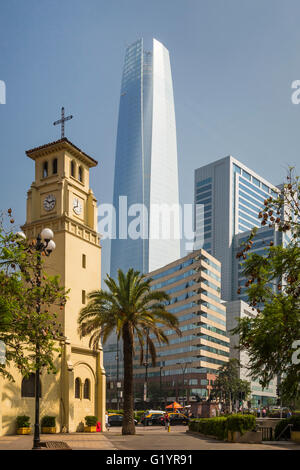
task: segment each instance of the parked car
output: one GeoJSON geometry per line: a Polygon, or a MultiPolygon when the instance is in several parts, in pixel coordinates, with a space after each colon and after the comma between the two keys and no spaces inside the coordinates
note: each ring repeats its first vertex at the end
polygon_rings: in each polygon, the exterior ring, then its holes
{"type": "Polygon", "coordinates": [[[173,412],[171,413],[167,413],[169,414],[170,424],[171,426],[178,425],[187,425],[189,422],[189,417],[181,413],[177,413],[173,412]]]}
{"type": "MultiPolygon", "coordinates": [[[[122,414],[112,413],[108,415],[108,421],[110,426],[122,426],[123,422],[123,416],[122,414]]],[[[138,423],[138,422],[135,418],[134,421],[136,426],[138,423]]]]}
{"type": "Polygon", "coordinates": [[[145,426],[157,425],[161,425],[164,424],[164,412],[157,412],[151,413],[153,412],[149,413],[145,413],[141,418],[141,424],[145,426]]]}

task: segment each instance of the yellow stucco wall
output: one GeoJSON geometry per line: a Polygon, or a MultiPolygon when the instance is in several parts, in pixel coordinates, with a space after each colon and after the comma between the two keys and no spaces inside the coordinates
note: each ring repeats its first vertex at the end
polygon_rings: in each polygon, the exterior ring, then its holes
{"type": "MultiPolygon", "coordinates": [[[[20,415],[25,415],[30,416],[30,420],[32,431],[35,419],[35,397],[21,397],[21,391],[22,375],[13,367],[10,371],[15,381],[12,382],[2,379],[2,396],[0,417],[2,417],[2,428],[0,425],[0,435],[12,434],[16,434],[16,417],[20,415]]],[[[61,422],[60,409],[60,380],[61,376],[60,361],[56,354],[55,364],[58,370],[56,375],[46,373],[41,376],[41,387],[40,414],[41,418],[45,415],[55,416],[58,429],[60,429],[61,422]]]]}
{"type": "MultiPolygon", "coordinates": [[[[58,370],[56,375],[43,374],[41,379],[42,385],[42,397],[40,401],[40,416],[47,414],[56,416],[58,432],[64,425],[69,432],[79,431],[86,415],[96,415],[101,423],[105,422],[106,383],[103,362],[103,352],[100,344],[98,351],[92,351],[88,345],[88,338],[79,339],[78,330],[78,315],[80,310],[87,302],[83,295],[83,291],[87,294],[93,290],[101,288],[101,254],[100,239],[97,233],[97,203],[89,186],[89,169],[97,163],[71,144],[63,141],[30,151],[30,156],[35,162],[35,180],[28,192],[26,223],[23,228],[28,238],[36,238],[43,228],[48,227],[53,230],[56,249],[45,261],[45,270],[49,275],[59,274],[62,285],[70,289],[69,298],[64,308],[58,311],[66,341],[62,346],[62,358],[55,357],[58,370]],[[44,198],[51,193],[56,197],[55,207],[50,211],[46,211],[43,205],[44,198]],[[76,377],[80,377],[82,384],[82,395],[80,399],[74,397],[74,385],[76,377]],[[85,379],[90,379],[91,390],[90,399],[83,398],[83,386],[85,379]],[[79,198],[82,204],[82,213],[76,214],[73,209],[74,198],[79,198]],[[47,160],[49,172],[48,178],[42,178],[43,164],[47,160]],[[58,161],[57,174],[51,174],[52,162],[55,157],[58,161]],[[75,161],[75,178],[70,175],[70,162],[75,161]],[[78,181],[78,169],[80,165],[83,170],[83,182],[78,181]],[[83,267],[82,259],[85,254],[85,267],[83,267]]],[[[33,427],[35,398],[21,398],[21,385],[22,377],[18,371],[11,370],[16,382],[11,383],[0,378],[0,435],[16,433],[15,422],[16,416],[24,414],[29,415],[33,427]]]]}

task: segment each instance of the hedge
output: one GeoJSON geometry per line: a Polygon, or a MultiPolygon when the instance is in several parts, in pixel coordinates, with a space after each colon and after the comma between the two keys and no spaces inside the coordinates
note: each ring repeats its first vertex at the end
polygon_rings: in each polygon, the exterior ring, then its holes
{"type": "Polygon", "coordinates": [[[227,417],[206,418],[194,419],[190,420],[189,425],[189,430],[191,431],[198,432],[202,434],[214,436],[222,440],[227,439],[228,431],[234,432],[237,431],[243,434],[247,431],[255,429],[256,420],[255,416],[251,415],[235,414],[237,415],[231,415],[227,417]]]}
{"type": "Polygon", "coordinates": [[[227,430],[233,432],[239,432],[243,434],[247,431],[252,430],[255,428],[256,424],[256,419],[254,415],[238,414],[234,415],[232,415],[227,418],[227,430]]]}
{"type": "Polygon", "coordinates": [[[197,432],[208,435],[215,436],[222,440],[226,438],[227,432],[226,425],[227,421],[227,417],[219,417],[215,418],[211,418],[195,419],[190,420],[189,425],[189,430],[192,431],[197,432]]]}
{"type": "Polygon", "coordinates": [[[290,439],[291,436],[290,431],[290,427],[289,427],[281,434],[283,430],[288,424],[292,424],[292,430],[295,431],[300,431],[300,417],[299,415],[297,416],[293,416],[289,418],[285,419],[283,419],[277,423],[276,427],[275,428],[275,440],[281,433],[280,439],[290,439]]]}

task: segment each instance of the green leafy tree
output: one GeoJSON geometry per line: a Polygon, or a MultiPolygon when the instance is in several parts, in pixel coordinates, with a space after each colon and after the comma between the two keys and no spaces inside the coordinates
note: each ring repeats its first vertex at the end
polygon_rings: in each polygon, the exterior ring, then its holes
{"type": "Polygon", "coordinates": [[[153,366],[156,362],[156,350],[154,340],[159,344],[164,343],[168,344],[168,339],[161,327],[166,326],[181,334],[178,328],[178,321],[176,317],[167,311],[165,306],[170,297],[164,291],[152,291],[150,286],[151,280],[130,268],[126,274],[118,269],[118,282],[107,275],[105,281],[108,291],[100,290],[91,292],[88,297],[89,301],[88,305],[81,310],[79,317],[79,333],[81,337],[90,335],[90,346],[94,348],[98,347],[101,339],[104,345],[108,338],[114,331],[118,337],[123,339],[124,374],[124,416],[122,434],[135,434],[134,417],[133,367],[134,351],[134,338],[138,341],[140,349],[140,362],[143,363],[145,341],[148,346],[153,366]]]}
{"type": "MultiPolygon", "coordinates": [[[[23,375],[27,375],[39,368],[50,373],[56,372],[54,361],[54,353],[58,351],[57,342],[61,337],[61,329],[58,320],[58,311],[66,303],[66,293],[59,283],[59,278],[47,276],[43,271],[43,258],[39,256],[35,248],[35,241],[28,241],[21,239],[10,229],[6,228],[3,215],[0,221],[0,340],[5,344],[6,352],[5,364],[0,364],[0,374],[13,381],[10,366],[16,366],[23,375]],[[35,348],[38,343],[39,349],[35,348]]],[[[8,212],[10,223],[14,223],[10,208],[8,212]]]]}
{"type": "Polygon", "coordinates": [[[297,343],[300,339],[300,249],[299,245],[300,229],[299,219],[300,209],[299,205],[300,193],[299,177],[294,177],[294,169],[290,168],[286,183],[282,185],[277,197],[271,196],[264,201],[264,208],[259,214],[262,226],[268,226],[282,232],[287,242],[287,246],[274,246],[273,241],[266,249],[266,256],[261,256],[250,252],[257,229],[252,230],[249,239],[236,256],[243,260],[243,271],[247,279],[246,284],[249,303],[259,314],[253,318],[242,318],[233,332],[240,334],[240,348],[248,351],[250,362],[250,373],[254,380],[258,380],[264,388],[268,386],[271,380],[277,376],[281,377],[280,394],[287,399],[298,399],[300,394],[300,382],[299,345],[297,359],[297,343]]]}
{"type": "Polygon", "coordinates": [[[245,400],[250,395],[251,391],[249,382],[244,380],[239,379],[239,361],[233,357],[229,362],[223,365],[219,370],[218,375],[215,381],[214,381],[210,396],[210,398],[216,399],[217,398],[222,402],[229,407],[230,413],[232,410],[232,403],[239,399],[242,393],[245,400]]]}

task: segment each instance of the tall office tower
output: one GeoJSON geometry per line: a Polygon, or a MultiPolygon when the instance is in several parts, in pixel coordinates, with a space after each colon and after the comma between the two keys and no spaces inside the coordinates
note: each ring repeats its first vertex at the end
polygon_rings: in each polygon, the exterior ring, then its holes
{"type": "MultiPolygon", "coordinates": [[[[251,230],[234,236],[233,247],[233,293],[232,300],[242,300],[246,302],[248,301],[247,290],[249,286],[247,283],[248,280],[245,276],[243,270],[244,259],[236,257],[237,253],[244,247],[251,233],[251,230]]],[[[286,247],[290,241],[290,232],[285,233],[271,227],[267,226],[259,229],[252,240],[253,243],[250,249],[247,253],[247,255],[254,253],[266,257],[268,257],[270,245],[286,247]]],[[[275,291],[276,289],[276,284],[269,285],[275,291]]]]}
{"type": "Polygon", "coordinates": [[[176,128],[171,70],[168,50],[154,38],[152,51],[144,51],[142,38],[127,48],[123,72],[120,101],[116,151],[113,203],[117,213],[116,222],[116,237],[111,244],[111,260],[110,275],[115,277],[118,267],[126,271],[131,267],[144,273],[154,270],[180,257],[180,240],[173,237],[172,229],[179,226],[179,210],[176,128]],[[170,219],[158,211],[161,204],[173,211],[170,219]],[[143,204],[143,210],[136,204],[143,204]],[[168,235],[169,228],[172,235],[168,235]],[[126,221],[127,210],[129,215],[126,221]]]}
{"type": "MultiPolygon", "coordinates": [[[[165,333],[169,340],[169,344],[158,344],[153,336],[157,352],[156,366],[152,365],[146,351],[144,355],[145,364],[149,362],[147,373],[150,389],[156,385],[161,388],[161,394],[168,397],[168,401],[177,400],[183,396],[191,401],[201,398],[208,397],[219,368],[229,361],[229,339],[226,332],[226,308],[220,297],[221,283],[221,267],[220,262],[203,250],[197,250],[182,258],[148,274],[152,281],[151,286],[152,290],[163,290],[170,295],[170,301],[166,308],[178,318],[182,337],[178,336],[173,330],[163,327],[165,333]]],[[[143,385],[145,381],[145,367],[139,364],[140,348],[136,340],[134,368],[136,395],[142,397],[143,385]],[[140,384],[140,393],[137,389],[140,384]]]]}
{"type": "Polygon", "coordinates": [[[195,186],[194,190],[195,198],[195,249],[203,248],[219,260],[222,265],[222,286],[221,297],[228,301],[235,299],[233,276],[234,268],[234,236],[239,234],[261,226],[258,214],[262,208],[265,199],[271,195],[277,194],[279,189],[255,173],[233,157],[229,156],[195,170],[195,186]]]}
{"type": "Polygon", "coordinates": [[[257,315],[257,310],[252,308],[245,302],[241,300],[234,300],[236,301],[226,302],[226,315],[227,331],[229,332],[230,344],[230,357],[238,360],[240,364],[239,373],[239,379],[250,381],[251,395],[251,406],[253,407],[266,406],[272,402],[275,404],[277,399],[276,392],[276,377],[272,380],[267,388],[262,388],[258,381],[254,381],[250,376],[248,367],[249,365],[249,356],[247,351],[242,351],[237,348],[239,344],[239,335],[230,333],[238,324],[238,320],[247,317],[253,317],[257,315]]]}

